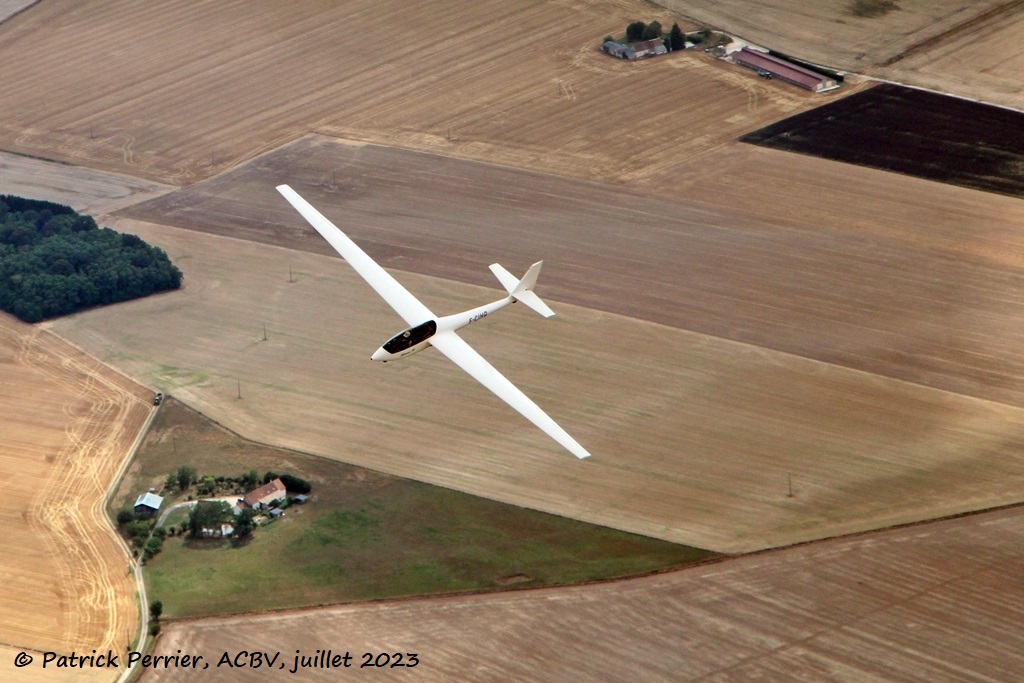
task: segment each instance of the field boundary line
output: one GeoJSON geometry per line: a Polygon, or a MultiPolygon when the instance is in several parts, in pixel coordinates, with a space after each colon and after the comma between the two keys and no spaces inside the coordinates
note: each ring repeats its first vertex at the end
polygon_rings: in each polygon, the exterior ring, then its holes
{"type": "Polygon", "coordinates": [[[715,556],[681,566],[621,577],[551,586],[527,587],[511,587],[492,590],[485,589],[424,595],[362,600],[304,607],[238,612],[228,614],[191,617],[169,617],[164,623],[185,624],[226,621],[251,617],[298,616],[317,613],[332,609],[370,605],[394,605],[413,604],[435,600],[439,601],[488,596],[507,595],[515,593],[532,594],[541,592],[598,586],[641,580],[664,575],[694,571],[708,565],[724,563],[745,558],[778,553],[823,543],[850,540],[877,534],[952,521],[957,519],[1011,510],[1017,508],[1024,509],[1024,499],[1020,501],[930,518],[886,526],[735,554],[720,553],[715,556]]]}

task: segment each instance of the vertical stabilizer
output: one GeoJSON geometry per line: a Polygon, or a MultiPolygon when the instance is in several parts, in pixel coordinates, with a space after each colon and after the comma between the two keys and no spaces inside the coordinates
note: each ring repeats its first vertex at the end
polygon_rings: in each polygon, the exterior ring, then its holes
{"type": "Polygon", "coordinates": [[[554,313],[532,290],[538,278],[543,262],[539,261],[533,264],[521,280],[514,277],[507,269],[496,263],[491,265],[490,269],[515,301],[521,302],[539,314],[545,317],[554,317],[554,313]]]}

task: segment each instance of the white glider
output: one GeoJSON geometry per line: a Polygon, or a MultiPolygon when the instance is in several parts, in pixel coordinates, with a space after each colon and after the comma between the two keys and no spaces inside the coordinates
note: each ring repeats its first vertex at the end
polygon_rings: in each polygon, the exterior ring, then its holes
{"type": "Polygon", "coordinates": [[[286,184],[276,188],[293,207],[312,225],[357,272],[410,326],[383,344],[372,356],[372,360],[385,362],[407,356],[432,346],[464,370],[578,458],[585,458],[591,455],[529,398],[502,375],[454,332],[511,303],[518,301],[547,318],[555,314],[532,290],[535,284],[543,262],[534,263],[520,281],[498,264],[491,265],[490,269],[509,293],[506,298],[454,315],[437,317],[331,222],[286,184]]]}

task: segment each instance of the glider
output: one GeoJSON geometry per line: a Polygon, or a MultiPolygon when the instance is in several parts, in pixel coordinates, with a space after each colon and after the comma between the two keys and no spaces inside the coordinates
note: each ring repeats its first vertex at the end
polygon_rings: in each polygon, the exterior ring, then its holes
{"type": "Polygon", "coordinates": [[[387,341],[371,356],[372,360],[385,362],[405,357],[431,346],[435,348],[578,458],[585,458],[591,455],[529,398],[489,364],[485,359],[456,334],[457,330],[481,319],[517,300],[546,318],[555,314],[532,290],[535,284],[543,262],[534,263],[520,281],[498,263],[489,268],[508,292],[508,296],[492,303],[450,316],[437,317],[349,238],[288,185],[281,185],[276,188],[284,197],[357,272],[410,326],[387,341]]]}

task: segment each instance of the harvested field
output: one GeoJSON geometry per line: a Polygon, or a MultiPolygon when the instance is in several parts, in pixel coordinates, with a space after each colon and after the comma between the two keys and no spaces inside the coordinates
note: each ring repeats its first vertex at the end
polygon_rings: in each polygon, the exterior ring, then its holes
{"type": "MultiPolygon", "coordinates": [[[[308,138],[218,178],[125,210],[120,215],[329,254],[333,251],[271,187],[285,178],[387,267],[493,288],[496,284],[485,265],[499,260],[514,271],[546,258],[542,292],[551,299],[773,349],[938,388],[1024,407],[1024,363],[1017,351],[1024,342],[1022,288],[1024,204],[1016,200],[744,145],[718,152],[714,168],[675,167],[676,193],[703,198],[708,204],[652,198],[604,186],[373,146],[351,146],[325,138],[308,138]]],[[[365,342],[376,347],[389,333],[365,342]]]]}
{"type": "Polygon", "coordinates": [[[980,100],[1000,104],[1024,111],[1024,81],[1020,78],[1024,70],[1024,51],[1020,50],[1021,38],[1024,33],[1024,3],[1018,1],[1000,3],[1001,11],[988,13],[979,20],[965,23],[956,30],[940,36],[933,42],[922,44],[892,63],[874,70],[873,74],[980,100]]]}
{"type": "MultiPolygon", "coordinates": [[[[64,669],[56,670],[49,666],[44,673],[39,667],[40,660],[36,658],[36,664],[18,668],[13,665],[15,658],[25,649],[16,647],[0,644],[0,675],[5,683],[72,683],[105,683],[115,681],[119,672],[115,669],[105,673],[98,669],[64,669]]],[[[39,653],[31,653],[38,658],[39,653]]]]}
{"type": "Polygon", "coordinates": [[[0,91],[0,148],[173,184],[194,183],[312,131],[586,178],[639,181],[670,163],[710,150],[743,133],[820,102],[813,94],[774,86],[700,53],[689,52],[636,64],[608,58],[596,49],[605,33],[620,32],[638,15],[651,15],[652,6],[638,2],[563,3],[538,0],[416,3],[370,0],[340,4],[329,0],[294,2],[141,3],[118,0],[72,6],[42,2],[0,26],[0,91]],[[389,49],[356,49],[387,25],[389,49]],[[68,58],[69,44],[83,44],[104,60],[68,58]]]}
{"type": "Polygon", "coordinates": [[[885,84],[777,122],[739,138],[744,142],[850,163],[976,189],[1024,197],[1024,113],[1017,112],[923,91],[885,84]]]}
{"type": "Polygon", "coordinates": [[[81,213],[100,215],[154,197],[173,188],[116,174],[0,152],[0,193],[55,202],[69,206],[81,213]]]}
{"type": "MultiPolygon", "coordinates": [[[[336,681],[341,673],[371,673],[374,680],[459,681],[529,680],[558,682],[574,680],[618,682],[627,680],[723,683],[742,680],[789,681],[978,683],[1015,680],[1024,666],[1019,644],[1024,637],[1024,595],[1020,590],[1019,568],[1024,560],[1024,511],[1018,508],[746,557],[658,576],[594,586],[445,599],[350,606],[294,614],[175,623],[166,628],[157,651],[220,656],[221,652],[259,649],[279,651],[290,670],[296,649],[312,656],[317,648],[352,652],[357,667],[364,652],[416,652],[421,663],[415,670],[375,669],[371,672],[311,669],[300,672],[304,681],[336,681]]],[[[232,682],[289,680],[289,673],[242,669],[217,669],[211,664],[208,678],[232,682]]],[[[145,673],[143,683],[198,680],[202,677],[175,670],[145,673]]]]}
{"type": "MultiPolygon", "coordinates": [[[[374,365],[367,355],[402,324],[340,259],[124,220],[117,224],[164,248],[186,273],[184,290],[56,321],[53,328],[143,381],[163,388],[247,437],[616,528],[724,552],[751,550],[1018,500],[1024,467],[1020,454],[1024,428],[1023,410],[630,318],[552,302],[560,316],[548,321],[517,308],[467,332],[465,337],[596,455],[580,463],[437,354],[423,353],[403,364],[374,365]],[[795,497],[787,497],[787,474],[793,475],[795,497]]],[[[437,311],[464,310],[495,291],[401,272],[398,278],[437,311]]]]}
{"type": "Polygon", "coordinates": [[[686,16],[692,21],[718,28],[751,42],[816,63],[989,102],[1024,110],[1024,89],[1020,77],[1022,61],[1020,46],[1021,24],[1024,20],[1024,3],[1020,0],[901,0],[889,4],[881,0],[818,0],[811,9],[802,0],[777,0],[767,3],[745,0],[660,0],[656,3],[686,16]]]}
{"type": "MultiPolygon", "coordinates": [[[[102,509],[106,492],[121,468],[147,418],[152,394],[46,331],[20,323],[3,313],[0,317],[0,410],[5,426],[0,432],[0,525],[4,530],[4,581],[0,591],[0,642],[19,648],[62,651],[122,647],[137,634],[138,616],[133,577],[128,573],[129,562],[102,509]]],[[[11,659],[3,658],[2,667],[9,667],[11,659]]]]}

